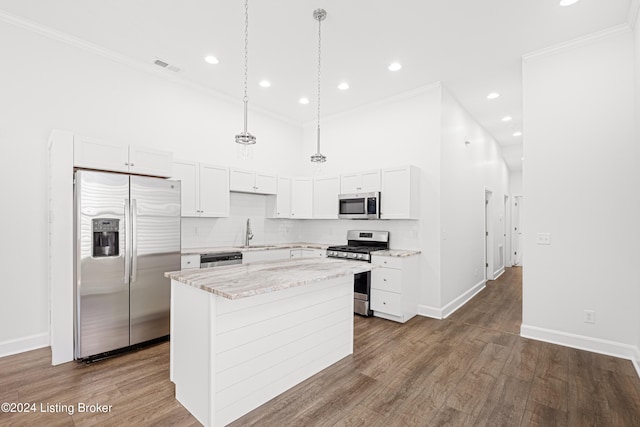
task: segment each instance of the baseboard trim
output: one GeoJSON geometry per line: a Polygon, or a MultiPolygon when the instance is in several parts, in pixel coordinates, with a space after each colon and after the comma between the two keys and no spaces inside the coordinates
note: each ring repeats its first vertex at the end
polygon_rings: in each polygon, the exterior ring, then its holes
{"type": "Polygon", "coordinates": [[[505,271],[505,267],[503,266],[497,271],[493,273],[494,278],[491,280],[497,280],[505,271]]]}
{"type": "Polygon", "coordinates": [[[49,333],[43,333],[1,342],[0,343],[0,358],[16,354],[49,346],[49,333]]]}
{"type": "Polygon", "coordinates": [[[633,364],[639,377],[640,377],[640,348],[636,347],[635,350],[635,356],[633,360],[632,361],[633,364]]]}
{"type": "Polygon", "coordinates": [[[442,309],[425,305],[419,305],[418,310],[418,315],[425,317],[428,317],[436,319],[443,319],[442,314],[442,309]]]}
{"type": "Polygon", "coordinates": [[[631,345],[585,336],[522,324],[520,336],[528,338],[568,347],[592,352],[625,359],[632,361],[640,377],[640,367],[638,366],[640,353],[637,347],[631,345]]]}
{"type": "Polygon", "coordinates": [[[464,293],[443,307],[439,308],[425,305],[419,305],[418,310],[418,315],[439,319],[445,319],[464,305],[474,297],[478,293],[486,287],[486,281],[482,280],[464,293]]]}
{"type": "Polygon", "coordinates": [[[443,318],[446,318],[453,313],[463,306],[469,301],[477,294],[481,291],[486,287],[486,280],[483,279],[471,288],[455,299],[443,307],[442,310],[443,318]]]}

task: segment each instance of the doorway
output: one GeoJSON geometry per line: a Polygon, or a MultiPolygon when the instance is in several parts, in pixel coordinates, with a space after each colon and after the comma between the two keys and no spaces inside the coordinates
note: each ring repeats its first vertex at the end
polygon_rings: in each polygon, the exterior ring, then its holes
{"type": "Polygon", "coordinates": [[[521,216],[523,205],[523,196],[514,196],[513,217],[512,219],[513,225],[512,229],[513,233],[513,266],[523,266],[523,250],[522,239],[521,216]]]}
{"type": "Polygon", "coordinates": [[[494,280],[493,271],[493,251],[491,226],[492,222],[492,206],[491,202],[493,194],[491,190],[485,188],[485,222],[485,228],[484,232],[485,238],[485,276],[484,274],[485,280],[494,280]]]}

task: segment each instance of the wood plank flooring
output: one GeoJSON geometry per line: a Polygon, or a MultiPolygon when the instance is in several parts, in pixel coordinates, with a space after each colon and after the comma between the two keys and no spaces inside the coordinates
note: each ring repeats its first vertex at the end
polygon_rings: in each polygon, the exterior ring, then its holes
{"type": "MultiPolygon", "coordinates": [[[[233,426],[589,426],[640,426],[640,381],[630,361],[525,339],[518,336],[521,319],[521,268],[511,268],[446,321],[417,317],[403,325],[377,318],[354,317],[355,337],[353,354],[234,422],[233,426]]],[[[192,426],[200,424],[174,399],[174,388],[168,377],[169,361],[168,342],[146,349],[90,365],[70,363],[51,368],[49,348],[0,359],[0,402],[27,402],[74,405],[82,402],[112,405],[110,413],[46,413],[0,414],[0,425],[26,425],[69,426],[116,425],[125,426],[166,425],[192,426]]]]}

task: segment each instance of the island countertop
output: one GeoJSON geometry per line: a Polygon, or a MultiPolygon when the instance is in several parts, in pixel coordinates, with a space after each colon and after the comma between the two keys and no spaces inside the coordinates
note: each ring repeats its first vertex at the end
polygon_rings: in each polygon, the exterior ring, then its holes
{"type": "Polygon", "coordinates": [[[232,300],[249,297],[349,275],[370,271],[375,266],[365,262],[326,258],[311,258],[307,259],[297,259],[251,263],[201,269],[192,269],[165,273],[165,277],[232,300]]]}

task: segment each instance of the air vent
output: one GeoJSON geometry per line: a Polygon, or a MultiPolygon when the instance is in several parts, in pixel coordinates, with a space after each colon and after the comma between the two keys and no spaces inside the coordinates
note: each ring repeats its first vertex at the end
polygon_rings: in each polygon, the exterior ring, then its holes
{"type": "Polygon", "coordinates": [[[154,64],[158,66],[169,70],[175,72],[179,72],[180,70],[179,68],[168,63],[159,59],[154,60],[154,64]]]}

